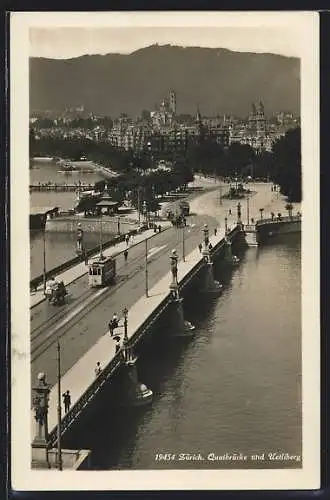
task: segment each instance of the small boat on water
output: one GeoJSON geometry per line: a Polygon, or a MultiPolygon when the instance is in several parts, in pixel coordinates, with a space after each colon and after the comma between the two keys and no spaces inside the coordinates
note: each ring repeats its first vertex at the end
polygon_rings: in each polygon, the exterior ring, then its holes
{"type": "Polygon", "coordinates": [[[56,164],[60,165],[61,168],[62,169],[57,172],[74,172],[79,171],[79,168],[71,163],[66,161],[61,160],[56,164]]]}
{"type": "Polygon", "coordinates": [[[41,157],[33,157],[32,160],[34,162],[51,162],[53,161],[53,157],[43,156],[44,157],[40,156],[41,157]]]}
{"type": "Polygon", "coordinates": [[[233,255],[232,258],[232,264],[234,265],[238,265],[240,261],[240,259],[235,255],[233,255]]]}

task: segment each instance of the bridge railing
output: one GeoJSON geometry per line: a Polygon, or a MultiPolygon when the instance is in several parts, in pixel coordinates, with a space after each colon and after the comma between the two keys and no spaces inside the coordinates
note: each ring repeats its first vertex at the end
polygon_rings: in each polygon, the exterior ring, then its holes
{"type": "MultiPolygon", "coordinates": [[[[86,390],[63,417],[61,421],[61,434],[64,434],[72,424],[78,418],[82,411],[101,389],[108,379],[121,364],[123,360],[122,355],[123,357],[122,351],[117,352],[111,360],[102,370],[101,373],[97,376],[86,390]]],[[[57,440],[57,425],[49,432],[48,439],[49,447],[53,447],[57,440]]]]}
{"type": "Polygon", "coordinates": [[[298,222],[302,219],[301,215],[293,215],[291,216],[281,216],[280,220],[278,217],[270,218],[266,218],[260,219],[256,221],[256,226],[260,226],[264,224],[272,224],[284,222],[298,222]]]}
{"type": "MultiPolygon", "coordinates": [[[[93,381],[81,396],[64,416],[61,421],[61,434],[64,434],[69,428],[79,417],[82,411],[101,389],[107,381],[124,361],[123,352],[121,349],[110,361],[93,381]]],[[[166,309],[172,300],[170,290],[160,304],[156,307],[151,315],[140,325],[127,342],[127,347],[133,347],[139,342],[142,337],[146,335],[152,326],[166,309]]],[[[196,274],[205,266],[205,262],[202,257],[196,264],[183,278],[179,284],[179,290],[182,290],[195,274],[196,274]]],[[[50,432],[48,437],[49,447],[54,447],[57,440],[57,425],[50,432]]],[[[211,254],[215,254],[225,243],[225,237],[219,243],[212,248],[211,254]]],[[[239,227],[236,226],[228,232],[227,237],[229,239],[233,238],[239,231],[239,227]]]]}

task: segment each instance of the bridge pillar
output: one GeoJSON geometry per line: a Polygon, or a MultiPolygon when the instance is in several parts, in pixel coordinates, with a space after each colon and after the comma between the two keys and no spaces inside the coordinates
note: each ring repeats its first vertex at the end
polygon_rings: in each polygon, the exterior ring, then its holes
{"type": "Polygon", "coordinates": [[[183,298],[179,296],[179,291],[177,279],[177,262],[178,258],[175,249],[170,257],[171,262],[172,280],[170,287],[172,297],[172,301],[170,313],[170,329],[171,335],[178,337],[184,337],[191,336],[193,331],[195,330],[195,326],[188,321],[184,319],[183,302],[183,298]]]}
{"type": "Polygon", "coordinates": [[[46,375],[42,372],[38,374],[38,385],[32,388],[35,393],[33,401],[33,405],[35,413],[35,422],[36,420],[35,435],[32,444],[32,464],[35,464],[39,467],[50,468],[48,453],[48,406],[50,389],[50,385],[46,383],[46,375]]]}
{"type": "Polygon", "coordinates": [[[213,264],[210,256],[209,241],[209,230],[207,224],[205,224],[203,229],[204,237],[204,248],[202,254],[206,265],[205,267],[204,282],[202,290],[204,294],[205,293],[217,296],[221,294],[222,290],[222,285],[218,281],[214,279],[214,275],[213,264]]]}
{"type": "Polygon", "coordinates": [[[251,224],[249,225],[245,225],[245,238],[246,242],[249,247],[254,247],[259,246],[259,239],[257,230],[255,224],[251,224]]]}
{"type": "Polygon", "coordinates": [[[137,359],[134,355],[132,347],[125,345],[124,341],[123,351],[125,371],[125,379],[124,390],[125,392],[123,400],[125,406],[132,406],[134,407],[143,405],[148,404],[152,401],[153,393],[147,386],[139,381],[137,367],[136,365],[137,359]]]}

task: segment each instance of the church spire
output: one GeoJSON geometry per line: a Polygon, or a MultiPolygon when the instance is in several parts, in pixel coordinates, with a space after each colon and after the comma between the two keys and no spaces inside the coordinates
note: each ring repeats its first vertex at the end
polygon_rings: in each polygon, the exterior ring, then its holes
{"type": "Polygon", "coordinates": [[[201,114],[199,109],[199,105],[197,103],[196,108],[197,108],[196,115],[196,122],[200,123],[202,121],[201,114]]]}

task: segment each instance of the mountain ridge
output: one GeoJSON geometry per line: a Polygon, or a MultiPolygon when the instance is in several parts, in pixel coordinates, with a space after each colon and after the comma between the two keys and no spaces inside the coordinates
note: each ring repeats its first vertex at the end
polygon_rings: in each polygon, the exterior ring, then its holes
{"type": "Polygon", "coordinates": [[[122,111],[132,116],[138,116],[143,109],[152,109],[167,93],[170,88],[177,92],[178,113],[194,113],[198,102],[203,115],[225,114],[232,113],[241,117],[248,113],[252,102],[263,100],[267,115],[282,110],[290,111],[296,114],[300,114],[300,59],[274,54],[263,53],[237,52],[229,49],[198,47],[187,47],[154,44],[134,51],[128,54],[113,53],[92,55],[88,54],[68,59],[30,58],[30,106],[31,112],[49,109],[63,110],[84,104],[86,110],[117,117],[122,111]]]}

